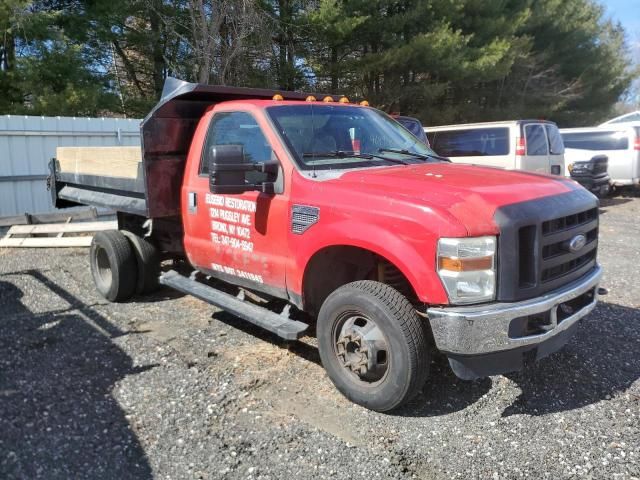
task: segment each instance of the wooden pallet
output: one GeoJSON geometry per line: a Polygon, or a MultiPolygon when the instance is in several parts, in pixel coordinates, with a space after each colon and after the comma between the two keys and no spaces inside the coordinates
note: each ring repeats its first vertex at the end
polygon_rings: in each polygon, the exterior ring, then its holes
{"type": "Polygon", "coordinates": [[[117,229],[117,221],[111,221],[90,222],[74,223],[69,223],[69,218],[68,223],[48,224],[26,225],[16,225],[11,227],[6,234],[4,238],[0,239],[0,247],[50,248],[55,247],[86,247],[91,246],[92,236],[86,235],[64,236],[68,234],[76,234],[81,233],[85,234],[100,231],[117,229]]]}

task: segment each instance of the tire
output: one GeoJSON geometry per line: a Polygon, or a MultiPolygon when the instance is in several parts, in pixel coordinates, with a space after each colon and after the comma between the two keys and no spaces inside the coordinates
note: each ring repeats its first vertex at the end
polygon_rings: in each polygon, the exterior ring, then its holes
{"type": "Polygon", "coordinates": [[[610,189],[608,183],[604,185],[600,186],[595,194],[599,199],[604,199],[610,196],[610,189]]]}
{"type": "Polygon", "coordinates": [[[159,289],[160,261],[159,254],[157,248],[149,241],[129,231],[122,231],[123,235],[127,238],[134,252],[137,266],[137,276],[136,293],[142,295],[151,293],[159,289]]]}
{"type": "Polygon", "coordinates": [[[137,268],[134,251],[126,237],[118,230],[98,232],[93,238],[90,250],[90,265],[94,283],[99,293],[106,299],[112,302],[120,302],[128,300],[135,291],[137,279],[137,268]]]}
{"type": "Polygon", "coordinates": [[[417,394],[422,388],[428,376],[430,354],[424,325],[410,302],[394,288],[379,282],[365,280],[350,283],[339,288],[329,295],[321,307],[318,319],[317,330],[319,350],[323,366],[337,389],[350,400],[372,410],[384,412],[398,408],[417,394]],[[362,344],[365,344],[367,366],[363,368],[362,344]]]}

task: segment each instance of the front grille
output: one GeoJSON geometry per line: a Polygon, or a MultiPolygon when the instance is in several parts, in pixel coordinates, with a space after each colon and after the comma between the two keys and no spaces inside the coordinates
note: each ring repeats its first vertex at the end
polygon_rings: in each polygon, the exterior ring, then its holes
{"type": "Polygon", "coordinates": [[[598,218],[598,208],[594,208],[582,212],[546,221],[542,223],[542,231],[543,235],[551,235],[551,234],[569,229],[582,225],[598,218]]]}
{"type": "Polygon", "coordinates": [[[598,209],[594,208],[574,214],[542,222],[541,259],[541,271],[539,281],[544,284],[550,282],[579,270],[583,267],[595,261],[597,250],[598,228],[598,209]],[[586,236],[586,244],[578,251],[574,252],[570,251],[569,242],[578,235],[586,236]]]}
{"type": "Polygon", "coordinates": [[[497,211],[495,218],[500,227],[499,250],[498,301],[517,301],[535,297],[563,286],[579,278],[593,268],[596,263],[598,239],[598,211],[597,200],[584,189],[577,189],[569,193],[506,206],[497,211]],[[584,243],[580,249],[576,248],[580,243],[584,243]]]}

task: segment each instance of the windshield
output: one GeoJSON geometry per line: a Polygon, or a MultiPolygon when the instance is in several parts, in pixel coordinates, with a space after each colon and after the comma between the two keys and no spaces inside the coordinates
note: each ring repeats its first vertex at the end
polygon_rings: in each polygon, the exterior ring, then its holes
{"type": "Polygon", "coordinates": [[[310,104],[268,107],[267,112],[302,170],[320,169],[339,169],[386,165],[401,163],[420,163],[430,159],[435,153],[389,116],[377,110],[370,108],[342,105],[319,105],[310,104]]]}

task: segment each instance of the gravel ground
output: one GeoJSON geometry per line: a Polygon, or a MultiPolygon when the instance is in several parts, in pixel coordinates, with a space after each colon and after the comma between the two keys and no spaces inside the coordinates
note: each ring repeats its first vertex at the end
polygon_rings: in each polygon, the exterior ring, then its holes
{"type": "Polygon", "coordinates": [[[625,479],[640,478],[640,242],[640,198],[618,198],[603,202],[600,259],[606,270],[603,285],[610,291],[565,348],[524,372],[472,382],[458,381],[441,359],[432,365],[432,375],[422,394],[410,405],[392,415],[377,414],[349,403],[336,392],[321,368],[312,337],[289,345],[197,300],[168,291],[121,305],[106,304],[94,291],[84,249],[48,250],[0,250],[0,478],[203,478],[423,478],[588,478],[625,479]]]}

